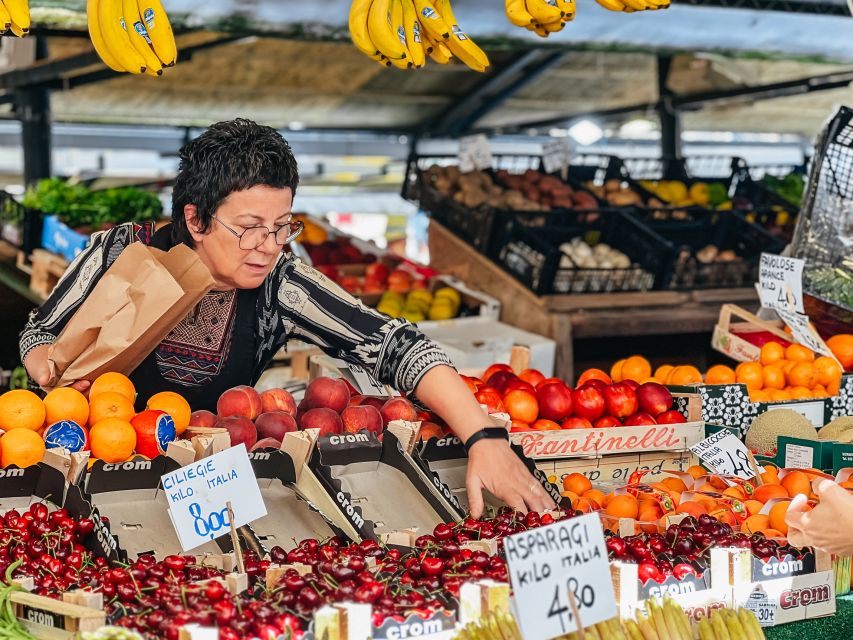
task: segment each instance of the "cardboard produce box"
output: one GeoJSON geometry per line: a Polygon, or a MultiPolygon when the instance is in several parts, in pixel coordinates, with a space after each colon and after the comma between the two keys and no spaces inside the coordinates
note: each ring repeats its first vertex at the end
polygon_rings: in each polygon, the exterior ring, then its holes
{"type": "Polygon", "coordinates": [[[66,490],[66,480],[62,472],[48,465],[42,463],[23,468],[12,466],[0,469],[0,515],[12,509],[22,512],[28,509],[33,502],[45,502],[56,507],[63,504],[66,490]]]}

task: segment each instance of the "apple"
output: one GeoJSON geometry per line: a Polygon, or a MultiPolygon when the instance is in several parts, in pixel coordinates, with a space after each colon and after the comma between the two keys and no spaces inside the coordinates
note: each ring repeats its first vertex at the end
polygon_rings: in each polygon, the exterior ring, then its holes
{"type": "Polygon", "coordinates": [[[617,419],[611,416],[605,416],[600,418],[593,423],[593,427],[602,429],[605,428],[621,427],[622,423],[617,419]]]}
{"type": "Polygon", "coordinates": [[[657,417],[657,424],[682,424],[687,422],[687,420],[681,412],[677,410],[672,410],[659,414],[657,417]]]}
{"type": "Polygon", "coordinates": [[[536,390],[536,394],[539,405],[539,418],[561,422],[572,415],[573,407],[573,397],[572,392],[567,385],[561,382],[553,382],[541,386],[536,390]]]}
{"type": "Polygon", "coordinates": [[[653,416],[657,416],[671,409],[673,402],[673,398],[670,392],[664,385],[653,382],[648,382],[641,385],[637,390],[638,401],[640,410],[650,414],[653,416]]]}
{"type": "Polygon", "coordinates": [[[623,419],[636,413],[638,408],[638,402],[636,392],[628,385],[624,383],[615,383],[607,387],[604,393],[608,414],[617,418],[623,419]]]}
{"type": "Polygon", "coordinates": [[[593,427],[589,420],[585,418],[575,417],[571,417],[564,421],[561,426],[562,429],[589,429],[593,427]]]}
{"type": "Polygon", "coordinates": [[[653,425],[657,424],[654,418],[649,414],[645,412],[638,412],[624,419],[624,426],[640,426],[653,425]]]}
{"type": "Polygon", "coordinates": [[[634,391],[636,392],[640,385],[637,381],[630,379],[626,379],[622,381],[622,383],[629,387],[634,391]]]}
{"type": "Polygon", "coordinates": [[[487,407],[487,412],[491,414],[496,413],[505,413],[506,409],[499,393],[492,388],[483,386],[474,394],[478,403],[487,407]]]}
{"type": "Polygon", "coordinates": [[[506,391],[505,386],[511,381],[518,380],[517,376],[514,373],[506,371],[497,371],[486,380],[486,385],[495,388],[498,392],[502,394],[506,391]]]}
{"type": "Polygon", "coordinates": [[[572,392],[573,400],[573,409],[576,416],[591,421],[596,420],[604,415],[606,408],[606,400],[603,392],[594,385],[586,384],[572,392]]]}
{"type": "Polygon", "coordinates": [[[386,265],[380,262],[375,262],[368,265],[365,269],[365,280],[374,280],[380,283],[385,283],[389,275],[390,271],[386,265]]]}
{"type": "Polygon", "coordinates": [[[503,386],[502,391],[504,395],[514,390],[523,390],[535,395],[536,391],[535,387],[529,383],[518,378],[509,381],[503,386]]]}
{"type": "Polygon", "coordinates": [[[255,421],[259,439],[272,438],[282,441],[286,433],[298,430],[295,418],[290,414],[284,411],[272,411],[261,414],[255,421]]]}
{"type": "Polygon", "coordinates": [[[586,386],[592,386],[597,389],[603,394],[605,391],[608,385],[601,380],[595,379],[590,379],[585,382],[581,387],[586,386]]]}

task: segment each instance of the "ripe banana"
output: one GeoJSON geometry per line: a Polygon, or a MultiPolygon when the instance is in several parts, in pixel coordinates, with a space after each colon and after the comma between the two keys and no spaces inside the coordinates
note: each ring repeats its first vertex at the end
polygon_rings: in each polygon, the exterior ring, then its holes
{"type": "Polygon", "coordinates": [[[548,33],[553,33],[561,31],[565,24],[562,20],[558,20],[551,23],[547,23],[540,26],[548,33]]]}
{"type": "Polygon", "coordinates": [[[391,0],[391,14],[392,28],[405,52],[405,66],[395,65],[401,68],[411,68],[415,65],[412,61],[412,54],[408,50],[405,25],[404,23],[403,0],[391,0]]]}
{"type": "MultiPolygon", "coordinates": [[[[402,60],[406,58],[406,50],[393,27],[392,0],[373,0],[368,11],[368,31],[370,39],[384,56],[393,62],[397,60],[402,60]]],[[[405,38],[405,31],[402,36],[405,38]]]]}
{"type": "Polygon", "coordinates": [[[156,77],[162,75],[162,64],[151,47],[151,41],[140,15],[136,0],[122,0],[123,23],[132,45],[145,61],[146,73],[156,77]]]}
{"type": "Polygon", "coordinates": [[[561,12],[557,5],[557,0],[525,0],[525,4],[528,12],[532,15],[538,24],[544,24],[553,22],[561,18],[561,12]]]}
{"type": "Polygon", "coordinates": [[[451,52],[470,68],[477,71],[483,72],[489,67],[490,63],[486,55],[460,28],[452,10],[449,0],[436,0],[435,7],[446,23],[451,26],[451,35],[446,43],[451,52]]]}
{"type": "Polygon", "coordinates": [[[11,25],[11,17],[8,11],[0,1],[0,29],[4,33],[10,29],[11,25]]]}
{"type": "MultiPolygon", "coordinates": [[[[143,20],[144,26],[151,41],[151,47],[164,68],[172,66],[177,62],[177,49],[174,36],[170,22],[160,0],[137,0],[138,11],[143,20]]],[[[108,0],[100,0],[104,2],[108,0]]]]}
{"type": "Polygon", "coordinates": [[[505,12],[508,19],[514,26],[524,27],[535,22],[533,15],[529,13],[525,5],[524,0],[506,0],[505,5],[505,12]]]}
{"type": "MultiPolygon", "coordinates": [[[[429,40],[432,49],[429,53],[429,56],[436,62],[440,64],[449,64],[452,58],[452,53],[448,47],[442,42],[438,42],[431,40],[429,40]]],[[[428,38],[425,30],[424,32],[425,38],[428,38]]]]}
{"type": "Polygon", "coordinates": [[[559,7],[563,16],[563,23],[568,22],[574,20],[576,13],[576,5],[575,0],[557,0],[558,7],[559,7]]]}
{"type": "Polygon", "coordinates": [[[621,0],[595,0],[599,5],[608,10],[616,12],[622,12],[626,10],[626,5],[621,2],[621,0]]]}
{"type": "Polygon", "coordinates": [[[451,28],[435,8],[430,0],[413,0],[417,11],[419,21],[432,40],[436,42],[449,40],[451,28]]]}
{"type": "Polygon", "coordinates": [[[421,25],[417,18],[417,14],[412,0],[400,0],[402,7],[406,44],[412,63],[415,68],[423,67],[425,63],[425,51],[423,42],[421,36],[421,25]]]}
{"type": "Polygon", "coordinates": [[[124,27],[122,15],[122,0],[101,0],[98,6],[98,22],[105,42],[110,52],[123,68],[134,74],[139,74],[145,72],[145,60],[131,44],[129,36],[124,27]]]}
{"type": "Polygon", "coordinates": [[[353,0],[350,9],[348,23],[350,33],[353,44],[361,51],[371,57],[382,54],[370,39],[368,31],[367,20],[367,14],[371,4],[372,0],[353,0]]]}
{"type": "Polygon", "coordinates": [[[87,0],[87,24],[90,38],[97,53],[106,66],[116,71],[121,72],[127,71],[110,52],[102,35],[99,23],[99,0],[87,0]]]}
{"type": "Polygon", "coordinates": [[[647,5],[645,0],[621,0],[627,7],[636,11],[643,11],[647,9],[647,5]]]}
{"type": "Polygon", "coordinates": [[[11,25],[10,26],[16,35],[20,36],[28,34],[30,27],[30,14],[28,0],[2,0],[6,10],[9,13],[11,25]]]}

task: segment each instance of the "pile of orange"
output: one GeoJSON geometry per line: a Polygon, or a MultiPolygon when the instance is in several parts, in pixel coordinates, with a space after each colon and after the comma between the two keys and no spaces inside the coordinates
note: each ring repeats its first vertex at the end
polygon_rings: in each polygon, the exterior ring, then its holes
{"type": "MultiPolygon", "coordinates": [[[[654,382],[671,385],[686,385],[703,382],[703,378],[700,371],[693,365],[663,365],[654,370],[648,360],[642,356],[634,355],[627,358],[619,360],[610,368],[609,378],[614,382],[621,382],[625,380],[631,380],[640,384],[647,382],[654,382]]],[[[579,385],[591,376],[601,379],[600,370],[590,370],[579,378],[579,385]],[[585,378],[591,371],[595,373],[585,378]]]]}

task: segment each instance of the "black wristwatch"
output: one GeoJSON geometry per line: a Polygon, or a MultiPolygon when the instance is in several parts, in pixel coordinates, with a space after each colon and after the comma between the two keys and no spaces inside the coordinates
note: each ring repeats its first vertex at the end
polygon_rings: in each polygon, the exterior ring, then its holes
{"type": "Polygon", "coordinates": [[[507,429],[502,427],[485,427],[479,431],[475,432],[465,441],[464,445],[466,453],[470,453],[471,447],[477,442],[483,439],[501,439],[509,441],[509,433],[507,429]]]}

